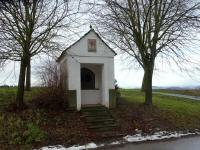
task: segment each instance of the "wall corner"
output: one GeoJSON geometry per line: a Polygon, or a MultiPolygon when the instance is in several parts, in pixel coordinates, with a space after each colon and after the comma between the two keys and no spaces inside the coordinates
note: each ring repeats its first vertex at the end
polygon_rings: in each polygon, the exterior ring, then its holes
{"type": "Polygon", "coordinates": [[[110,109],[115,108],[116,108],[116,93],[115,89],[109,89],[109,107],[110,109]]]}

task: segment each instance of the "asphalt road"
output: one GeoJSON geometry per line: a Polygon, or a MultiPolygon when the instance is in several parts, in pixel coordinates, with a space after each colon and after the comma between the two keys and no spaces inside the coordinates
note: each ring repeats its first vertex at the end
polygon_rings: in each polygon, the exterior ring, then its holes
{"type": "Polygon", "coordinates": [[[200,150],[200,136],[196,137],[190,137],[173,140],[167,141],[152,142],[148,143],[133,144],[135,143],[126,144],[121,146],[115,146],[111,148],[107,148],[107,150],[200,150]]]}
{"type": "Polygon", "coordinates": [[[158,92],[154,92],[152,93],[159,94],[169,96],[178,97],[185,98],[193,100],[199,100],[200,102],[200,97],[198,96],[192,96],[180,94],[166,93],[158,92]]]}

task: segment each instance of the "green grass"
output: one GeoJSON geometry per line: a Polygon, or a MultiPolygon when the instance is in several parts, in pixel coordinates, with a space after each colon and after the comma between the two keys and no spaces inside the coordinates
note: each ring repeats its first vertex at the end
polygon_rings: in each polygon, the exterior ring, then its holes
{"type": "MultiPolygon", "coordinates": [[[[168,96],[157,94],[153,94],[153,105],[159,109],[159,110],[164,111],[170,112],[172,114],[181,115],[182,117],[191,118],[191,117],[200,119],[200,101],[195,101],[182,98],[168,96]]],[[[124,89],[120,91],[122,96],[123,97],[128,101],[134,103],[140,103],[138,104],[144,103],[144,93],[143,93],[138,90],[126,90],[124,89]]]]}
{"type": "MultiPolygon", "coordinates": [[[[17,89],[16,87],[10,87],[8,88],[0,88],[0,105],[4,105],[9,104],[14,102],[16,97],[17,89]]],[[[38,91],[38,88],[32,88],[32,90],[30,91],[25,91],[24,100],[26,102],[30,101],[33,97],[38,91]]]]}
{"type": "Polygon", "coordinates": [[[156,92],[168,93],[179,94],[187,95],[196,96],[200,96],[200,89],[196,89],[186,90],[176,90],[164,89],[160,89],[158,90],[153,90],[156,92]]]}

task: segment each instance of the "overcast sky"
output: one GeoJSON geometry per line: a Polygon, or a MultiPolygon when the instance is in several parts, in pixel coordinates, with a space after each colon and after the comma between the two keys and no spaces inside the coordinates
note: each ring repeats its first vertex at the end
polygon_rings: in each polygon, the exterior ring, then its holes
{"type": "MultiPolygon", "coordinates": [[[[156,68],[154,72],[153,81],[153,86],[159,86],[163,87],[176,86],[183,87],[196,86],[200,86],[200,72],[194,71],[194,65],[186,66],[192,70],[189,71],[189,75],[185,72],[181,72],[176,66],[173,62],[171,66],[165,64],[158,61],[156,63],[156,68]]],[[[133,62],[128,65],[125,60],[121,55],[120,52],[116,52],[120,54],[115,57],[115,77],[117,80],[119,86],[125,88],[137,88],[141,86],[143,76],[143,72],[141,68],[134,66],[138,66],[133,62]]],[[[17,85],[19,73],[19,65],[18,63],[14,63],[12,62],[7,65],[3,70],[0,70],[0,85],[5,85],[3,84],[12,85],[17,85]]],[[[88,20],[88,16],[87,14],[84,16],[82,16],[78,18],[78,23],[83,22],[81,23],[85,25],[77,26],[76,26],[75,30],[74,28],[70,28],[72,34],[68,35],[68,39],[63,43],[66,43],[66,47],[74,42],[81,37],[84,33],[88,32],[90,23],[88,20]]],[[[41,60],[39,59],[33,58],[32,63],[32,85],[37,85],[40,83],[37,77],[36,76],[36,68],[41,65],[41,60]]],[[[191,56],[198,60],[200,56],[196,56],[191,56]]],[[[196,50],[200,49],[196,46],[196,50]]]]}
{"type": "MultiPolygon", "coordinates": [[[[183,87],[198,86],[200,85],[200,81],[198,72],[194,73],[193,76],[189,76],[186,72],[182,72],[175,67],[176,66],[169,68],[171,67],[162,64],[162,66],[160,63],[154,72],[153,82],[153,86],[158,86],[165,87],[174,86],[183,87]]],[[[119,53],[119,55],[115,57],[115,77],[117,80],[119,86],[125,88],[137,88],[141,86],[142,81],[143,73],[142,69],[141,69],[134,67],[134,64],[130,65],[127,65],[123,60],[122,56],[119,53]]],[[[16,85],[18,81],[19,65],[16,63],[10,63],[10,64],[6,66],[4,70],[0,72],[0,83],[1,85],[5,84],[12,85],[16,85]]],[[[32,62],[32,83],[33,85],[37,85],[39,84],[39,80],[36,75],[36,71],[39,65],[40,66],[42,61],[38,59],[34,59],[32,62]]]]}
{"type": "MultiPolygon", "coordinates": [[[[153,81],[153,86],[166,87],[176,86],[181,87],[189,87],[200,86],[200,83],[199,72],[192,73],[192,75],[191,75],[186,72],[182,72],[176,67],[171,67],[167,65],[160,64],[154,72],[153,81]]],[[[134,67],[130,68],[120,60],[120,56],[117,56],[115,60],[115,76],[118,82],[119,86],[123,87],[124,88],[137,88],[141,86],[143,75],[143,71],[140,67],[140,69],[135,69],[134,67]]]]}

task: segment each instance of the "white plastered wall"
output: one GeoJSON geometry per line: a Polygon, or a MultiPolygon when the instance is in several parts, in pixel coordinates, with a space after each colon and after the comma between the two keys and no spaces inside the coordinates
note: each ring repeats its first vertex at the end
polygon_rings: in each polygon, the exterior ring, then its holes
{"type": "Polygon", "coordinates": [[[95,33],[91,31],[91,32],[74,45],[68,49],[65,58],[62,58],[67,60],[67,68],[68,76],[67,74],[68,80],[68,89],[71,90],[76,90],[77,102],[77,110],[80,110],[81,108],[81,64],[91,64],[95,65],[96,64],[101,65],[101,79],[102,77],[101,90],[102,93],[101,98],[102,104],[106,106],[107,107],[109,107],[109,89],[114,89],[114,58],[115,54],[99,39],[95,33]],[[96,39],[97,52],[88,52],[88,48],[87,41],[89,39],[96,39]]]}
{"type": "Polygon", "coordinates": [[[89,59],[86,57],[77,57],[77,56],[72,58],[71,56],[68,56],[67,60],[68,72],[68,89],[71,90],[76,90],[77,96],[77,109],[80,110],[81,108],[81,73],[80,75],[81,64],[97,64],[102,65],[102,70],[101,74],[102,78],[102,94],[101,96],[102,100],[102,104],[106,106],[107,107],[109,107],[109,89],[114,89],[114,62],[113,58],[103,58],[97,57],[99,58],[93,58],[93,57],[89,59]]]}

